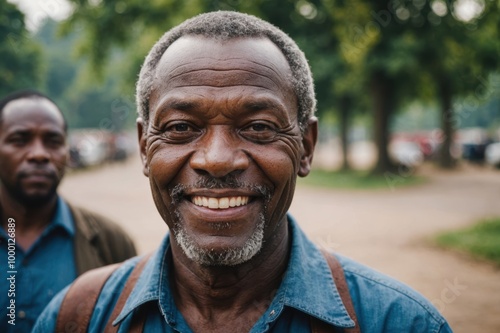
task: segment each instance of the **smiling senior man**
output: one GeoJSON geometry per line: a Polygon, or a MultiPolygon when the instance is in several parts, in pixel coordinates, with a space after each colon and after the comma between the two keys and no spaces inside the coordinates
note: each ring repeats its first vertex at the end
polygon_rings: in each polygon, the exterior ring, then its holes
{"type": "Polygon", "coordinates": [[[253,16],[232,12],[213,12],[194,17],[169,31],[154,45],[143,65],[137,87],[137,102],[140,115],[137,126],[144,174],[148,177],[156,207],[171,231],[157,251],[150,256],[130,260],[111,273],[99,295],[99,283],[95,283],[97,301],[83,304],[93,313],[87,322],[74,309],[75,295],[89,289],[78,282],[55,298],[38,321],[35,332],[62,331],[75,328],[98,332],[111,328],[123,332],[406,332],[451,332],[448,324],[427,300],[404,285],[343,257],[321,252],[310,242],[287,212],[292,201],[297,177],[309,174],[317,133],[317,125],[312,77],[304,55],[287,35],[275,27],[253,16]]]}

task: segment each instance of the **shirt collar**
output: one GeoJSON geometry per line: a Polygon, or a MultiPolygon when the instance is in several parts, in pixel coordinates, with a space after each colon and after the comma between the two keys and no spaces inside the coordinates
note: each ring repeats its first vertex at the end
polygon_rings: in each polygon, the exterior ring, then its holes
{"type": "MultiPolygon", "coordinates": [[[[70,209],[68,205],[62,198],[58,196],[56,206],[56,210],[53,217],[51,221],[48,225],[43,234],[44,235],[50,232],[56,228],[61,228],[67,232],[72,238],[75,233],[75,228],[72,215],[70,209]]],[[[4,230],[0,226],[0,236],[6,238],[7,236],[4,230]]]]}
{"type": "Polygon", "coordinates": [[[58,199],[55,213],[50,226],[48,227],[52,228],[61,227],[68,232],[69,235],[74,236],[75,232],[75,229],[71,212],[66,202],[59,196],[58,199]]]}
{"type": "MultiPolygon", "coordinates": [[[[306,313],[330,324],[341,327],[354,327],[355,323],[350,317],[342,301],[331,275],[331,271],[325,259],[319,250],[305,235],[300,229],[294,219],[288,214],[289,225],[292,242],[289,264],[282,283],[274,298],[273,303],[277,302],[281,303],[281,308],[285,305],[306,313]]],[[[147,263],[124,307],[119,315],[113,323],[114,326],[119,323],[140,305],[153,300],[159,300],[161,310],[168,324],[175,325],[178,312],[174,302],[169,283],[170,249],[169,235],[167,234],[160,246],[147,263]]]]}
{"type": "Polygon", "coordinates": [[[331,274],[331,270],[325,258],[316,246],[312,243],[298,226],[294,218],[288,214],[289,228],[292,239],[291,251],[290,255],[289,264],[282,283],[275,298],[283,297],[285,305],[289,306],[336,326],[343,327],[354,327],[355,323],[350,317],[342,301],[331,274]]]}
{"type": "MultiPolygon", "coordinates": [[[[121,312],[112,324],[116,325],[125,319],[130,313],[143,304],[151,301],[160,299],[160,292],[162,288],[166,288],[163,292],[171,295],[170,291],[170,287],[168,283],[168,272],[169,268],[167,264],[167,260],[170,250],[170,245],[169,234],[167,234],[160,246],[153,254],[144,267],[143,271],[137,281],[135,286],[127,300],[121,312]],[[166,284],[161,282],[164,280],[164,276],[166,276],[166,284]]],[[[176,306],[173,303],[173,297],[169,296],[172,300],[172,306],[176,306]]]]}

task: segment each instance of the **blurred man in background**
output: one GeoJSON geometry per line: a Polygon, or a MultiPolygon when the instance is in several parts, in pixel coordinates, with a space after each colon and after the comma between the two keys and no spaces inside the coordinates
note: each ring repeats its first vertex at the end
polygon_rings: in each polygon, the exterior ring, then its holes
{"type": "Polygon", "coordinates": [[[47,96],[35,91],[20,91],[6,97],[0,101],[0,223],[0,267],[3,267],[0,297],[1,318],[0,323],[0,332],[29,332],[43,309],[55,294],[84,272],[105,265],[120,262],[137,254],[132,240],[120,227],[106,218],[69,204],[57,194],[57,188],[65,172],[68,155],[67,139],[67,124],[60,110],[47,96]]]}

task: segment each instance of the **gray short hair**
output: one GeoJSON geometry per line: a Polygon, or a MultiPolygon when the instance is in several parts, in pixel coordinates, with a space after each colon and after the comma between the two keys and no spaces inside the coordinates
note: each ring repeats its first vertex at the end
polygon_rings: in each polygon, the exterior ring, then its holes
{"type": "Polygon", "coordinates": [[[201,36],[217,40],[228,40],[236,38],[267,38],[279,48],[285,57],[291,69],[292,75],[292,87],[297,97],[298,109],[298,122],[302,131],[306,128],[307,122],[314,114],[316,107],[316,103],[312,75],[307,61],[304,54],[288,35],[268,22],[251,15],[228,11],[217,11],[198,15],[167,31],[154,45],[147,56],[141,69],[136,89],[136,100],[138,112],[145,122],[149,122],[149,102],[157,65],[167,48],[178,39],[184,36],[201,36]]]}

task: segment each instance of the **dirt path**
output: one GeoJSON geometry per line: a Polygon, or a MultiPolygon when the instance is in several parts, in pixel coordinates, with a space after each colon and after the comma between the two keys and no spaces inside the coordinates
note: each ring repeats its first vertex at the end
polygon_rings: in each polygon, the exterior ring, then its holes
{"type": "MultiPolygon", "coordinates": [[[[441,311],[448,320],[455,332],[467,332],[500,333],[500,270],[487,263],[478,263],[464,256],[434,248],[428,244],[428,239],[437,232],[473,224],[477,219],[490,216],[500,216],[500,173],[491,171],[476,172],[468,170],[445,175],[434,172],[429,183],[408,189],[369,191],[341,191],[299,187],[290,210],[313,240],[407,283],[428,297],[441,311]]],[[[73,174],[65,179],[61,189],[62,194],[73,202],[106,214],[122,224],[135,238],[140,252],[146,252],[154,249],[163,237],[167,229],[157,212],[152,200],[147,179],[142,174],[138,158],[134,158],[125,164],[107,166],[98,170],[73,174]]]]}

